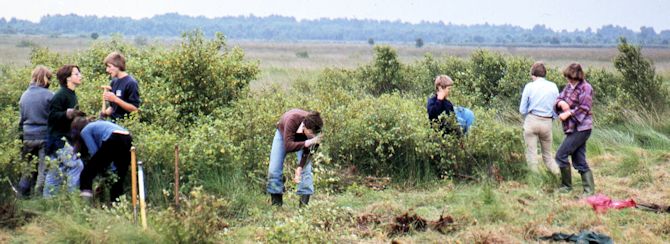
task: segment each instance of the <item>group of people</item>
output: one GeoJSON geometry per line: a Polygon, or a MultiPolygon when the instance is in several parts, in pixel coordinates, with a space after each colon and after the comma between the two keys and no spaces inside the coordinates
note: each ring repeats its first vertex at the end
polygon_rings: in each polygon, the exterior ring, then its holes
{"type": "MultiPolygon", "coordinates": [[[[595,190],[593,175],[586,160],[586,142],[590,136],[593,122],[591,109],[593,94],[592,87],[585,78],[584,72],[580,64],[574,63],[564,69],[563,74],[568,83],[560,94],[557,85],[545,79],[547,72],[543,62],[537,62],[532,65],[530,73],[532,81],[525,86],[522,95],[519,111],[525,118],[523,127],[526,146],[526,157],[529,169],[534,172],[539,172],[536,156],[538,139],[540,141],[544,163],[552,173],[561,175],[560,191],[567,192],[572,190],[571,164],[569,160],[571,156],[573,166],[581,174],[584,195],[592,195],[595,190]],[[561,120],[563,130],[566,135],[556,154],[554,161],[551,155],[553,119],[561,120]]],[[[284,160],[288,152],[296,152],[298,164],[293,181],[298,184],[296,192],[299,196],[299,207],[308,204],[310,197],[314,192],[311,161],[309,157],[321,141],[320,133],[323,126],[323,122],[318,112],[293,109],[283,114],[277,123],[271,150],[268,174],[267,192],[271,197],[272,205],[281,206],[283,202],[282,196],[285,191],[283,171],[284,160]]],[[[434,127],[446,134],[465,135],[475,120],[474,113],[469,109],[454,105],[448,98],[454,82],[448,75],[440,75],[435,78],[435,94],[428,99],[426,107],[429,119],[434,127]],[[455,117],[457,126],[449,122],[449,117],[452,113],[455,117]]]]}
{"type": "MultiPolygon", "coordinates": [[[[70,192],[79,188],[81,197],[93,197],[92,186],[94,178],[111,168],[119,177],[110,190],[110,199],[115,200],[124,193],[123,185],[129,166],[132,137],[129,131],[114,122],[139,109],[140,101],[138,82],[125,71],[125,57],[117,52],[111,52],[104,60],[106,71],[113,78],[109,86],[103,86],[102,96],[110,105],[99,113],[101,118],[111,118],[111,120],[92,120],[79,110],[76,89],[82,82],[82,75],[79,66],[68,64],[59,68],[56,75],[61,88],[54,94],[49,90],[52,74],[47,67],[39,66],[33,70],[30,85],[20,98],[20,117],[19,128],[23,144],[22,157],[34,163],[35,171],[22,175],[18,185],[18,193],[22,196],[29,196],[32,190],[46,197],[51,196],[57,192],[66,177],[70,192]]],[[[561,190],[569,192],[572,188],[570,162],[568,158],[572,157],[572,165],[581,175],[585,194],[593,194],[595,188],[592,173],[586,161],[586,143],[592,130],[592,115],[591,111],[593,92],[580,65],[575,62],[564,69],[563,75],[568,82],[560,94],[556,84],[545,79],[546,69],[542,62],[535,62],[530,71],[532,81],[524,87],[519,111],[525,118],[523,127],[528,167],[531,171],[538,172],[536,153],[539,140],[545,165],[552,173],[561,175],[561,190]],[[566,137],[555,155],[555,162],[551,155],[552,141],[552,121],[557,118],[561,120],[566,137]]],[[[285,158],[288,153],[296,152],[298,163],[293,180],[297,185],[297,193],[300,197],[300,206],[307,205],[314,190],[310,157],[319,146],[323,121],[319,112],[293,109],[283,114],[277,123],[270,155],[267,189],[273,205],[282,205],[285,179],[282,172],[285,158]]],[[[462,135],[466,134],[476,118],[470,109],[454,105],[448,98],[454,82],[448,75],[440,75],[435,78],[435,94],[428,99],[426,107],[429,119],[442,133],[462,135]],[[448,116],[455,115],[457,127],[447,121],[448,116]]]]}
{"type": "Polygon", "coordinates": [[[22,174],[17,191],[19,196],[26,197],[32,194],[50,197],[58,192],[63,181],[67,181],[69,192],[79,189],[82,197],[92,198],[92,184],[96,175],[105,174],[110,167],[119,177],[110,190],[110,198],[115,201],[123,192],[123,182],[130,163],[130,150],[132,138],[128,130],[114,123],[132,112],[137,111],[141,102],[139,92],[138,82],[125,71],[125,58],[121,53],[112,52],[102,61],[106,66],[106,71],[112,78],[110,85],[101,87],[105,89],[101,95],[109,106],[99,113],[101,120],[95,121],[79,110],[76,88],[82,84],[82,70],[76,65],[70,64],[64,65],[57,70],[56,75],[60,88],[54,93],[48,89],[51,83],[52,73],[46,66],[37,66],[32,73],[32,78],[28,88],[22,95],[19,102],[20,117],[19,130],[23,144],[22,158],[36,168],[30,172],[22,174]],[[111,118],[111,122],[103,119],[111,118]]]}
{"type": "Polygon", "coordinates": [[[520,113],[525,116],[523,128],[526,147],[526,157],[528,166],[531,171],[538,172],[537,151],[537,144],[539,139],[541,147],[543,161],[547,168],[554,174],[560,174],[561,182],[560,191],[567,192],[572,190],[572,173],[569,157],[572,161],[572,165],[581,176],[584,195],[591,195],[596,191],[592,172],[586,160],[586,144],[591,134],[593,124],[592,109],[593,89],[587,80],[580,64],[572,63],[563,70],[563,75],[568,82],[560,94],[556,84],[545,79],[546,75],[546,68],[542,62],[537,62],[532,65],[530,73],[532,81],[525,86],[523,91],[519,109],[520,113]],[[566,136],[556,152],[555,161],[552,157],[552,122],[556,118],[562,122],[562,129],[566,136]]]}

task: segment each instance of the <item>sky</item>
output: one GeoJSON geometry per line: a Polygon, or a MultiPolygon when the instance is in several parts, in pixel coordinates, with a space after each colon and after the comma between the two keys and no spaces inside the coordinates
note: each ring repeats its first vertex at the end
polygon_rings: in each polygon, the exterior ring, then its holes
{"type": "Polygon", "coordinates": [[[542,24],[557,31],[564,30],[572,31],[576,29],[583,30],[589,27],[595,30],[604,25],[610,24],[622,26],[637,31],[643,26],[652,27],[658,32],[662,30],[670,30],[670,1],[664,0],[475,0],[456,1],[450,0],[304,0],[123,0],[0,0],[0,16],[8,20],[13,17],[38,22],[41,16],[49,14],[69,14],[107,16],[122,16],[138,19],[166,13],[176,13],[193,16],[215,17],[248,15],[261,16],[276,15],[291,16],[298,19],[341,18],[374,19],[416,23],[424,21],[471,25],[476,24],[509,24],[529,28],[537,24],[542,24]]]}

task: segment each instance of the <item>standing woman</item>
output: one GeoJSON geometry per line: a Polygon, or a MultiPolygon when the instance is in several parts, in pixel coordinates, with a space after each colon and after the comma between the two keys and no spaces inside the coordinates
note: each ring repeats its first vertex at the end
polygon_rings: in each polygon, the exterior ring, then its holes
{"type": "Polygon", "coordinates": [[[82,84],[82,76],[80,68],[76,65],[68,64],[63,66],[57,71],[56,76],[59,82],[60,86],[59,90],[55,93],[49,105],[48,123],[47,128],[46,155],[53,160],[56,159],[56,165],[49,165],[43,192],[43,197],[50,197],[58,191],[58,175],[65,173],[74,182],[82,165],[76,163],[70,164],[72,157],[63,157],[59,150],[65,148],[66,141],[70,142],[70,125],[73,119],[76,115],[82,113],[78,110],[78,99],[75,92],[76,88],[82,84]],[[67,161],[61,161],[65,158],[69,158],[67,161]],[[55,179],[55,181],[48,180],[55,179]]]}
{"type": "Polygon", "coordinates": [[[559,113],[559,118],[562,122],[563,129],[566,136],[559,148],[556,154],[556,161],[560,167],[561,177],[561,191],[568,191],[572,190],[570,162],[567,160],[570,156],[572,160],[572,165],[580,174],[582,179],[584,195],[591,195],[595,192],[595,188],[592,171],[590,169],[586,160],[586,143],[591,134],[593,122],[592,113],[592,108],[593,92],[592,87],[585,78],[581,65],[577,63],[571,63],[563,72],[564,77],[567,79],[568,83],[563,90],[557,99],[555,105],[556,112],[559,113]]]}
{"type": "Polygon", "coordinates": [[[115,202],[123,193],[123,185],[130,163],[131,156],[130,151],[132,142],[132,138],[128,130],[116,124],[103,120],[91,122],[84,117],[78,117],[73,120],[71,127],[75,153],[80,153],[91,157],[86,163],[80,177],[80,184],[81,196],[89,198],[92,197],[92,187],[93,181],[96,176],[105,172],[113,161],[115,163],[118,179],[112,186],[110,190],[110,199],[115,202]]]}
{"type": "Polygon", "coordinates": [[[27,90],[22,95],[19,102],[20,116],[19,127],[23,144],[22,153],[22,158],[32,158],[37,157],[37,171],[30,174],[23,175],[19,184],[19,194],[23,196],[28,196],[35,185],[36,187],[36,192],[41,194],[44,185],[45,175],[45,148],[47,136],[47,124],[49,112],[49,106],[54,93],[48,89],[53,74],[44,66],[39,65],[32,72],[32,79],[27,90]]]}

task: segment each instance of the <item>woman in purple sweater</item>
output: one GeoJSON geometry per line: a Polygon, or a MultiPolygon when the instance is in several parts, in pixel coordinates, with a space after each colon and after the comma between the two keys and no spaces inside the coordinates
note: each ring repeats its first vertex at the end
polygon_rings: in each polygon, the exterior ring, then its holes
{"type": "Polygon", "coordinates": [[[586,160],[586,143],[591,134],[593,124],[592,111],[593,90],[591,85],[586,80],[581,65],[577,63],[572,63],[562,72],[568,82],[556,101],[555,106],[556,113],[559,114],[559,118],[562,122],[563,129],[566,136],[559,148],[556,154],[556,161],[559,166],[561,174],[561,186],[560,190],[566,192],[572,190],[571,173],[569,158],[570,156],[572,160],[572,165],[580,174],[582,179],[584,195],[592,195],[595,191],[595,187],[592,173],[586,160]]]}

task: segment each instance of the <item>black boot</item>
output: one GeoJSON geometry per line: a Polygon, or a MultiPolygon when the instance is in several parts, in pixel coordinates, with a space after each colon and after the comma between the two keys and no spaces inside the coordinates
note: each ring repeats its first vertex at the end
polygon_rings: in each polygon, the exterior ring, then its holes
{"type": "Polygon", "coordinates": [[[560,192],[566,192],[566,193],[572,190],[572,185],[571,168],[569,167],[562,167],[560,168],[561,180],[561,186],[559,189],[560,192]]]}
{"type": "Polygon", "coordinates": [[[583,190],[583,195],[588,196],[592,196],[595,192],[595,186],[592,171],[588,171],[583,173],[580,172],[582,180],[583,190]]]}
{"type": "Polygon", "coordinates": [[[301,195],[300,200],[299,208],[300,207],[304,207],[302,206],[308,205],[310,197],[310,195],[301,195]]]}
{"type": "Polygon", "coordinates": [[[283,204],[282,194],[271,194],[272,205],[275,206],[282,206],[283,204]]]}

